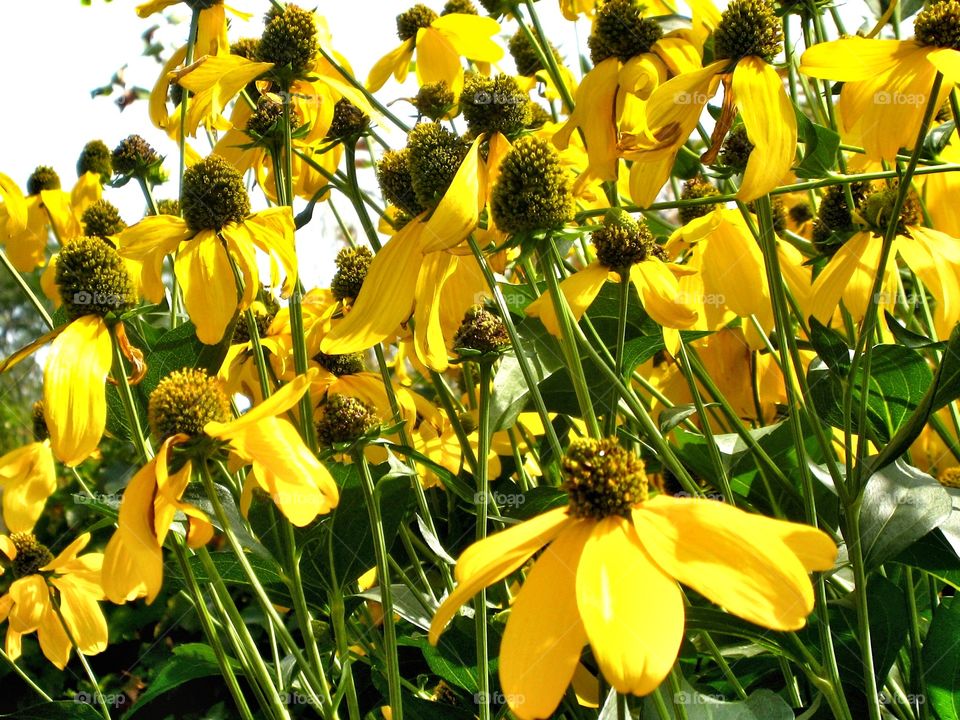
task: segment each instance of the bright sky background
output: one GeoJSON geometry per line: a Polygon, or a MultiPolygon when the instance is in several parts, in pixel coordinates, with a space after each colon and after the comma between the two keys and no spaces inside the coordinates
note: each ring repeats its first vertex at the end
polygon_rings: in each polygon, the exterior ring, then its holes
{"type": "MultiPolygon", "coordinates": [[[[125,78],[130,86],[153,87],[161,66],[152,58],[143,57],[143,33],[156,24],[161,26],[155,38],[169,47],[183,44],[188,29],[189,11],[185,5],[173,6],[166,15],[181,19],[180,25],[168,25],[160,15],[141,21],[134,12],[137,0],[92,0],[91,7],[82,7],[80,0],[24,0],[6,8],[6,21],[0,24],[0,62],[7,88],[0,117],[0,170],[23,186],[36,164],[53,165],[68,189],[75,182],[75,160],[87,140],[100,138],[111,148],[134,131],[146,137],[167,159],[166,168],[176,177],[177,147],[148,121],[146,100],[137,101],[120,113],[114,101],[118,96],[91,98],[90,90],[109,83],[114,74],[126,63],[125,78]]],[[[397,45],[394,16],[413,4],[413,0],[311,0],[328,20],[336,49],[349,58],[358,76],[364,79],[373,62],[397,45]]],[[[303,276],[307,284],[326,281],[333,274],[330,262],[338,247],[333,221],[317,212],[315,221],[298,234],[303,276]]],[[[537,6],[551,40],[567,58],[569,67],[573,47],[584,46],[589,24],[581,21],[577,27],[562,20],[556,0],[543,0],[537,6]]],[[[144,204],[138,186],[132,182],[123,188],[107,190],[107,197],[119,207],[124,218],[132,224],[143,212],[144,204]]],[[[230,38],[260,34],[267,0],[230,0],[228,4],[255,14],[248,24],[234,19],[230,38]]],[[[840,7],[849,32],[854,32],[868,12],[860,1],[840,7]]],[[[386,101],[413,95],[416,87],[399,87],[392,79],[377,96],[386,101]]],[[[157,189],[157,198],[177,196],[175,181],[157,189]]],[[[411,115],[412,107],[400,101],[390,108],[400,116],[411,115]]],[[[439,10],[442,0],[427,0],[427,4],[439,10]]],[[[504,39],[516,29],[506,24],[504,39]]],[[[346,201],[339,202],[338,209],[347,211],[346,201]]]]}

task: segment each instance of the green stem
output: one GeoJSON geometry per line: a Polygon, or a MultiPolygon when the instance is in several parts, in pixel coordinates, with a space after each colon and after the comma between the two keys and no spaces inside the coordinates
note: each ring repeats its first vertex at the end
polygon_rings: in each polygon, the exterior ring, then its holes
{"type": "MultiPolygon", "coordinates": [[[[478,428],[478,464],[475,472],[476,484],[476,540],[481,540],[487,536],[488,503],[493,501],[488,490],[487,461],[491,440],[490,400],[492,375],[492,361],[482,359],[479,363],[480,384],[478,428]]],[[[477,668],[480,720],[490,720],[491,715],[490,696],[488,635],[487,631],[486,590],[482,589],[474,599],[477,658],[477,668]]]]}
{"type": "Polygon", "coordinates": [[[353,450],[351,454],[354,463],[358,468],[368,513],[374,546],[378,581],[381,591],[381,603],[383,610],[384,647],[386,659],[389,700],[393,720],[403,720],[402,700],[397,641],[394,617],[394,609],[386,544],[379,501],[371,474],[361,446],[353,450]]]}
{"type": "Polygon", "coordinates": [[[48,703],[53,702],[52,698],[30,678],[28,674],[21,668],[17,665],[15,661],[8,656],[3,649],[0,649],[0,655],[10,666],[17,675],[27,683],[27,685],[37,693],[43,701],[48,703]]]}
{"type": "Polygon", "coordinates": [[[597,438],[601,436],[600,427],[595,412],[589,390],[586,384],[581,360],[576,344],[572,327],[575,323],[565,297],[562,293],[555,272],[555,265],[562,266],[562,261],[551,237],[545,240],[549,247],[548,254],[540,255],[541,271],[546,280],[561,333],[561,349],[565,356],[566,364],[582,415],[591,437],[597,438]]]}
{"type": "Polygon", "coordinates": [[[345,610],[342,591],[336,581],[330,596],[330,614],[334,631],[334,636],[341,665],[341,676],[345,678],[346,686],[345,692],[350,720],[360,720],[361,716],[352,669],[352,664],[348,642],[348,634],[345,622],[345,610]]]}
{"type": "Polygon", "coordinates": [[[153,453],[143,432],[124,364],[123,354],[115,332],[113,332],[111,341],[114,358],[114,378],[118,383],[121,399],[128,422],[132,438],[140,456],[141,462],[145,463],[152,457],[153,453]]]}
{"type": "Polygon", "coordinates": [[[9,260],[5,252],[0,248],[0,261],[26,298],[28,299],[49,329],[53,330],[54,326],[52,319],[39,299],[27,284],[23,278],[9,260]]]}

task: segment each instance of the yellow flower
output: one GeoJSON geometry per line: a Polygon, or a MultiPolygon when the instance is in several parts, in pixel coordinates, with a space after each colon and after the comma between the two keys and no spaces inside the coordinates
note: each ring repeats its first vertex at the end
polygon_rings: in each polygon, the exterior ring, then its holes
{"type": "Polygon", "coordinates": [[[0,458],[0,485],[3,491],[3,518],[5,526],[12,532],[27,532],[32,529],[42,512],[47,499],[55,491],[57,486],[54,460],[49,441],[45,440],[29,444],[8,453],[0,458]]]}
{"type": "Polygon", "coordinates": [[[500,31],[500,24],[492,18],[459,13],[438,16],[423,5],[418,5],[398,17],[398,31],[403,43],[379,60],[370,71],[366,87],[372,91],[380,89],[392,73],[398,82],[404,82],[415,52],[417,56],[416,69],[418,84],[422,86],[444,81],[458,96],[463,83],[462,57],[484,63],[499,62],[505,51],[491,39],[500,31]]]}
{"type": "Polygon", "coordinates": [[[52,449],[56,457],[70,467],[79,464],[96,450],[105,429],[107,412],[105,383],[113,362],[113,341],[117,342],[122,353],[134,364],[134,377],[145,371],[140,352],[129,345],[122,322],[116,320],[137,302],[133,284],[123,263],[111,246],[100,238],[75,238],[63,248],[58,258],[56,282],[70,322],[53,329],[0,364],[0,372],[7,370],[48,342],[52,342],[44,369],[44,413],[52,449]]]}
{"type": "Polygon", "coordinates": [[[206,516],[201,510],[180,500],[189,482],[192,466],[188,460],[179,471],[171,475],[168,470],[168,456],[171,446],[183,439],[182,435],[165,439],[158,451],[157,455],[135,474],[124,491],[119,510],[118,528],[108,543],[103,560],[103,587],[106,597],[115,603],[121,604],[139,597],[146,597],[148,603],[152,603],[161,589],[163,574],[162,546],[177,511],[183,512],[189,520],[187,543],[195,548],[205,545],[212,538],[213,528],[206,516]]]}
{"type": "Polygon", "coordinates": [[[294,525],[303,526],[315,519],[318,514],[327,514],[338,505],[339,491],[331,475],[304,444],[293,424],[283,416],[295,407],[316,379],[317,369],[311,369],[308,373],[297,377],[267,399],[236,419],[226,422],[208,422],[204,428],[204,433],[213,438],[226,441],[231,451],[245,463],[253,466],[247,477],[248,488],[257,485],[270,496],[281,511],[294,525]]]}
{"type": "Polygon", "coordinates": [[[943,103],[954,83],[960,81],[960,54],[953,39],[960,19],[960,4],[955,0],[946,0],[920,12],[914,20],[915,38],[907,40],[873,39],[850,37],[818,44],[806,50],[801,58],[800,71],[812,77],[843,81],[838,108],[845,136],[859,138],[865,148],[868,159],[893,161],[900,149],[914,147],[937,71],[947,79],[934,102],[937,108],[943,103]]]}
{"type": "Polygon", "coordinates": [[[0,536],[0,549],[11,562],[15,578],[5,595],[0,598],[0,621],[8,620],[6,651],[12,661],[20,657],[22,636],[36,631],[41,650],[48,660],[61,670],[66,667],[74,643],[83,655],[95,655],[106,649],[108,638],[107,623],[97,601],[104,599],[101,577],[102,553],[91,553],[77,557],[90,540],[89,532],[81,535],[55,557],[29,533],[16,533],[10,536],[0,536]]]}
{"type": "Polygon", "coordinates": [[[486,199],[486,169],[479,157],[479,147],[484,135],[474,141],[434,211],[424,211],[398,231],[372,260],[361,289],[344,319],[334,325],[321,342],[320,351],[329,354],[346,354],[365,350],[395,334],[400,326],[413,314],[416,325],[414,335],[416,352],[423,363],[438,372],[446,369],[448,361],[446,339],[451,339],[466,309],[477,302],[476,297],[486,286],[479,268],[473,258],[460,252],[457,247],[476,226],[486,199]]]}
{"type": "MultiPolygon", "coordinates": [[[[638,223],[624,213],[611,211],[602,226],[593,231],[593,241],[597,254],[597,260],[560,282],[560,288],[575,319],[579,321],[607,281],[623,282],[628,279],[636,288],[644,308],[651,318],[663,327],[669,349],[674,353],[679,340],[678,329],[690,327],[697,321],[698,313],[694,306],[685,299],[678,282],[677,273],[687,272],[682,268],[665,262],[662,251],[645,225],[638,223]]],[[[554,304],[549,294],[545,293],[525,309],[527,315],[539,317],[550,333],[559,338],[561,333],[554,304]]]]}
{"type": "Polygon", "coordinates": [[[744,619],[776,631],[802,629],[815,601],[808,571],[831,569],[837,549],[827,534],[812,527],[752,515],[717,501],[657,495],[649,498],[642,463],[611,440],[577,440],[564,459],[565,484],[572,501],[471,545],[461,556],[454,571],[458,585],[440,606],[430,627],[429,642],[437,644],[441,632],[462,605],[478,591],[508,577],[542,549],[513,603],[500,648],[500,683],[513,712],[521,719],[549,717],[558,705],[575,672],[584,645],[589,644],[604,678],[619,692],[644,695],[654,691],[674,665],[684,633],[684,603],[679,582],[744,619]]]}
{"type": "Polygon", "coordinates": [[[767,0],[733,0],[724,13],[714,35],[717,61],[702,69],[684,73],[660,85],[651,95],[646,107],[645,127],[634,133],[624,133],[620,145],[625,157],[634,161],[630,177],[631,198],[640,206],[647,206],[653,201],[670,174],[677,152],[696,127],[704,107],[714,95],[720,83],[724,85],[724,98],[720,117],[716,121],[709,148],[700,159],[707,164],[714,161],[739,109],[749,140],[753,146],[737,195],[742,201],[751,201],[773,190],[793,165],[797,141],[797,124],[793,106],[778,74],[770,62],[781,48],[780,19],[775,16],[767,0]]]}
{"type": "Polygon", "coordinates": [[[217,344],[236,313],[249,307],[260,284],[254,247],[270,255],[273,285],[279,284],[279,266],[287,273],[281,285],[284,298],[292,292],[297,276],[297,260],[294,248],[294,222],[290,206],[275,207],[251,214],[248,196],[240,173],[219,156],[212,155],[187,170],[184,176],[182,198],[183,218],[171,215],[149,216],[118,234],[120,256],[142,264],[141,283],[145,297],[152,302],[159,302],[163,296],[162,268],[165,256],[175,252],[175,272],[183,290],[185,306],[196,326],[198,339],[207,344],[217,344]],[[233,269],[234,263],[243,279],[245,292],[239,297],[233,269]]]}

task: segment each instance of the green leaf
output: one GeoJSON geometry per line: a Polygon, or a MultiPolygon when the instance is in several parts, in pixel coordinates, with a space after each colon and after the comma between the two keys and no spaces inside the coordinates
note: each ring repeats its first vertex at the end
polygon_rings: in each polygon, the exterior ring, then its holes
{"type": "Polygon", "coordinates": [[[956,326],[952,332],[941,360],[936,379],[936,386],[931,413],[960,397],[960,326],[956,326]]]}
{"type": "Polygon", "coordinates": [[[941,720],[958,720],[960,716],[960,655],[957,651],[957,638],[960,638],[960,606],[955,597],[949,599],[945,599],[936,610],[924,644],[922,653],[927,692],[930,703],[941,720]]]}
{"type": "Polygon", "coordinates": [[[929,533],[895,557],[892,561],[923,570],[933,576],[960,591],[960,558],[938,529],[929,533]]]}
{"type": "Polygon", "coordinates": [[[941,524],[952,512],[952,503],[949,494],[935,479],[902,461],[898,460],[871,475],[866,484],[860,514],[860,537],[867,567],[874,568],[894,557],[941,524]]]}
{"type": "MultiPolygon", "coordinates": [[[[194,679],[219,675],[221,671],[213,650],[205,644],[194,643],[185,645],[175,646],[173,650],[174,657],[161,667],[146,690],[139,698],[137,702],[124,717],[127,720],[133,717],[149,703],[170,691],[194,679]]],[[[238,665],[231,661],[234,672],[238,674],[242,672],[238,665]]]]}
{"type": "MultiPolygon", "coordinates": [[[[785,701],[770,690],[764,689],[758,690],[748,696],[747,700],[728,702],[721,696],[700,693],[683,677],[680,690],[669,697],[667,703],[668,717],[672,719],[677,717],[673,705],[682,705],[686,712],[687,720],[794,720],[795,716],[789,705],[785,701]]],[[[656,706],[651,698],[644,698],[644,710],[643,717],[658,717],[656,706]]]]}
{"type": "Polygon", "coordinates": [[[850,367],[851,351],[843,337],[836,331],[823,325],[816,318],[810,317],[810,340],[819,358],[832,370],[836,371],[842,376],[846,375],[850,367]]]}
{"type": "MultiPolygon", "coordinates": [[[[698,410],[695,405],[691,403],[666,409],[661,412],[658,419],[661,433],[666,434],[690,417],[697,414],[698,410]]],[[[714,407],[719,406],[719,403],[705,403],[703,407],[714,407]]]]}
{"type": "MultiPolygon", "coordinates": [[[[470,693],[475,693],[479,691],[476,662],[476,647],[473,620],[458,615],[454,619],[441,636],[436,647],[431,646],[425,636],[406,637],[398,639],[399,644],[418,647],[432,672],[449,683],[470,693]]],[[[489,642],[491,647],[497,647],[499,642],[495,625],[490,625],[489,642]]],[[[496,676],[498,664],[498,658],[493,656],[488,666],[488,671],[491,675],[496,676]]]]}
{"type": "Polygon", "coordinates": [[[837,132],[829,128],[813,123],[795,106],[794,108],[798,122],[798,136],[805,146],[804,154],[801,161],[794,169],[795,175],[799,178],[822,178],[833,170],[835,165],[840,141],[840,137],[837,132]]]}
{"type": "MultiPolygon", "coordinates": [[[[932,373],[925,359],[916,351],[897,345],[879,345],[874,347],[872,356],[867,416],[870,432],[881,442],[888,442],[907,421],[923,399],[933,380],[932,373]]],[[[844,428],[851,420],[844,415],[843,400],[846,382],[854,382],[853,409],[859,406],[862,389],[863,376],[860,372],[855,379],[843,378],[824,361],[814,361],[810,366],[807,376],[813,402],[818,415],[833,427],[844,428]]]]}

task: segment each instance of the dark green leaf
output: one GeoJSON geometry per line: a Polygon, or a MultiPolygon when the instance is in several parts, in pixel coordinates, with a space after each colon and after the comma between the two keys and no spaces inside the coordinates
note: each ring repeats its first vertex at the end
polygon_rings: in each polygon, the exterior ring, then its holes
{"type": "Polygon", "coordinates": [[[943,601],[936,610],[923,647],[924,674],[930,703],[941,720],[958,720],[960,716],[960,655],[957,651],[957,640],[960,636],[960,606],[955,597],[943,601]]]}
{"type": "Polygon", "coordinates": [[[816,124],[809,120],[804,113],[795,107],[795,111],[798,122],[798,136],[805,146],[803,158],[793,171],[798,178],[822,178],[833,170],[835,165],[840,141],[840,137],[837,132],[829,128],[816,124]]]}
{"type": "Polygon", "coordinates": [[[78,693],[76,701],[59,701],[42,704],[19,710],[13,713],[0,715],[3,718],[13,718],[17,720],[103,720],[103,716],[92,704],[88,704],[87,698],[89,694],[89,703],[96,702],[93,693],[78,693]]]}
{"type": "Polygon", "coordinates": [[[810,340],[820,359],[832,370],[836,371],[842,376],[846,375],[850,366],[851,356],[851,351],[843,337],[838,332],[823,325],[816,318],[810,317],[810,340]]]}

